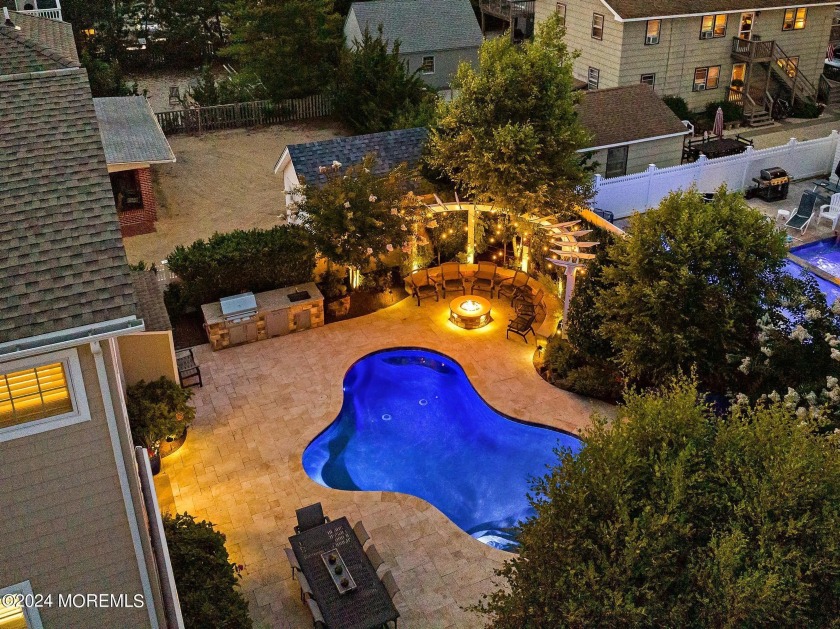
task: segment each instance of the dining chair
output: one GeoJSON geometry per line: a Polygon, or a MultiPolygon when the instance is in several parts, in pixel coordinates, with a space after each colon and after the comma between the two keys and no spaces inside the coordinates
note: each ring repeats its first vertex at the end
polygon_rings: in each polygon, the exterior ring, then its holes
{"type": "Polygon", "coordinates": [[[310,612],[313,618],[313,623],[315,628],[318,629],[326,628],[327,626],[320,608],[316,601],[310,598],[307,602],[310,612]]]}
{"type": "Polygon", "coordinates": [[[358,540],[362,547],[371,539],[362,521],[360,519],[353,527],[354,532],[358,540]]]}
{"type": "Polygon", "coordinates": [[[316,503],[296,510],[298,525],[294,527],[295,533],[300,533],[321,525],[330,521],[323,513],[323,509],[321,503],[316,503]]]}
{"type": "Polygon", "coordinates": [[[292,573],[292,578],[295,578],[295,572],[301,570],[299,563],[296,556],[291,548],[284,548],[285,553],[288,561],[291,567],[292,573]]]}
{"type": "Polygon", "coordinates": [[[302,572],[298,571],[297,578],[300,587],[301,597],[301,601],[305,603],[307,599],[311,599],[314,595],[313,591],[307,580],[305,576],[302,572]]]}
{"type": "Polygon", "coordinates": [[[378,570],[378,569],[384,562],[375,544],[371,544],[365,552],[369,560],[373,566],[374,570],[378,570]]]}
{"type": "Polygon", "coordinates": [[[390,569],[382,574],[381,580],[387,591],[389,595],[392,599],[400,592],[400,589],[396,582],[390,569]]]}

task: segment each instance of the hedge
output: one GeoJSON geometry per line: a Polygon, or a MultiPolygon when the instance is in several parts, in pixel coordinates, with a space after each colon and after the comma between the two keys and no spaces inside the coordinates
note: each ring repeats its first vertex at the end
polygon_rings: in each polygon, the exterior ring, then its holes
{"type": "Polygon", "coordinates": [[[316,252],[306,231],[301,226],[279,226],[268,230],[254,229],[249,231],[237,230],[223,234],[215,234],[207,241],[199,240],[187,247],[179,246],[168,256],[168,263],[172,272],[180,278],[181,282],[171,285],[167,301],[171,314],[186,307],[199,307],[203,304],[216,301],[222,297],[248,291],[259,292],[312,281],[316,252]]]}

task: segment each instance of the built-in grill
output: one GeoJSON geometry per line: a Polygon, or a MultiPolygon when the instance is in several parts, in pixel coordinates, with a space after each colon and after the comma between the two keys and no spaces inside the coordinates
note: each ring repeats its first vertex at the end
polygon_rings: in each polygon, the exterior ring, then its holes
{"type": "Polygon", "coordinates": [[[221,298],[219,302],[222,314],[225,320],[233,322],[240,322],[254,317],[257,313],[257,303],[253,293],[248,292],[242,294],[221,298]]]}
{"type": "Polygon", "coordinates": [[[761,170],[759,178],[753,178],[755,185],[748,189],[746,194],[747,198],[759,197],[766,201],[770,202],[778,200],[783,200],[787,198],[791,179],[786,170],[780,167],[769,167],[761,170]]]}

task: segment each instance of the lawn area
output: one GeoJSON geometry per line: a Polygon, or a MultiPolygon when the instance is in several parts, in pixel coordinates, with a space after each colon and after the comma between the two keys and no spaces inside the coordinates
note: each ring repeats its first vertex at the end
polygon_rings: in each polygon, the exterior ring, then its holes
{"type": "Polygon", "coordinates": [[[158,203],[158,219],[154,233],[126,238],[124,242],[129,262],[161,262],[179,244],[187,245],[200,238],[207,238],[215,232],[226,232],[234,229],[269,228],[277,224],[279,215],[285,217],[285,204],[282,177],[273,173],[273,167],[286,145],[326,139],[345,134],[333,121],[315,121],[248,130],[244,129],[209,133],[202,136],[174,135],[169,140],[177,159],[176,163],[153,167],[158,203]]]}

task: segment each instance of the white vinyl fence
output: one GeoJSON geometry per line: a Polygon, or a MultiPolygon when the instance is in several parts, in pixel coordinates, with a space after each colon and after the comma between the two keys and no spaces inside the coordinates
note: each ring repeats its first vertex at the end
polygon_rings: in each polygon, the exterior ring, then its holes
{"type": "Polygon", "coordinates": [[[744,190],[753,184],[752,177],[759,177],[761,169],[775,166],[785,169],[793,179],[800,180],[832,173],[840,155],[840,136],[835,129],[828,137],[800,142],[793,138],[787,144],[766,149],[756,150],[749,146],[743,154],[708,160],[704,155],[694,163],[660,169],[651,164],[645,172],[607,179],[596,174],[593,207],[613,212],[615,219],[627,217],[633,213],[657,206],[661,200],[671,192],[680,189],[684,190],[694,186],[701,192],[713,192],[724,182],[730,190],[744,190]]]}

